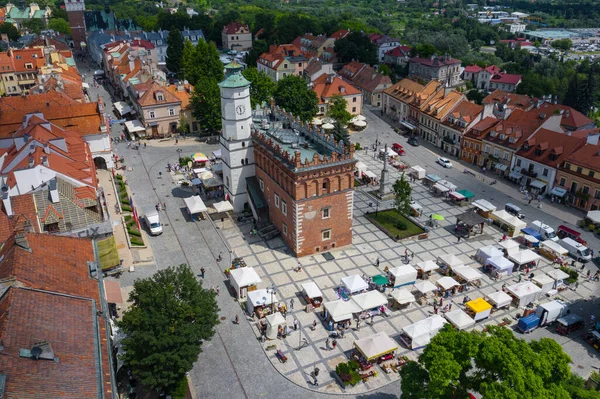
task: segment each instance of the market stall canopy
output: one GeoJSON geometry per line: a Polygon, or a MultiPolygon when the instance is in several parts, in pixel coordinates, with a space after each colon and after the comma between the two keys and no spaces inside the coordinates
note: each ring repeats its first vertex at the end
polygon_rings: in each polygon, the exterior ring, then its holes
{"type": "Polygon", "coordinates": [[[498,270],[499,272],[508,271],[512,271],[512,270],[514,266],[513,262],[502,256],[496,256],[487,259],[486,264],[491,266],[498,270]]]}
{"type": "Polygon", "coordinates": [[[125,122],[125,126],[128,132],[132,133],[146,131],[146,129],[138,120],[134,120],[132,121],[127,121],[125,122]]]}
{"type": "Polygon", "coordinates": [[[444,217],[442,215],[438,214],[434,214],[432,215],[431,216],[431,217],[433,220],[442,221],[444,220],[444,217]]]}
{"type": "Polygon", "coordinates": [[[394,157],[398,155],[398,153],[390,148],[388,148],[387,151],[387,153],[385,149],[381,149],[378,151],[382,154],[386,153],[388,157],[394,157]]]}
{"type": "Polygon", "coordinates": [[[433,261],[431,260],[426,260],[428,261],[421,262],[416,265],[416,268],[420,270],[425,273],[439,269],[439,265],[433,261]]]}
{"type": "Polygon", "coordinates": [[[524,304],[525,305],[534,301],[538,298],[541,292],[541,288],[529,281],[525,281],[520,283],[519,283],[506,287],[507,291],[512,294],[519,299],[526,298],[532,299],[530,301],[524,304]]]}
{"type": "Polygon", "coordinates": [[[328,130],[330,130],[334,128],[334,125],[330,123],[326,123],[322,125],[322,128],[328,130]]]}
{"type": "Polygon", "coordinates": [[[387,277],[381,274],[379,274],[372,277],[372,281],[375,285],[382,286],[388,284],[388,282],[389,282],[387,277]]]}
{"type": "Polygon", "coordinates": [[[471,327],[475,325],[475,320],[462,310],[461,309],[457,309],[445,313],[445,318],[453,325],[458,329],[461,330],[471,327]]]}
{"type": "Polygon", "coordinates": [[[212,177],[208,178],[201,178],[204,187],[208,188],[219,187],[223,185],[222,179],[218,177],[213,175],[212,177]]]}
{"type": "Polygon", "coordinates": [[[118,111],[121,116],[126,115],[126,114],[131,112],[132,110],[130,106],[127,103],[119,101],[113,104],[114,108],[118,111]]]}
{"type": "Polygon", "coordinates": [[[354,295],[350,301],[352,301],[359,307],[361,311],[364,311],[380,307],[388,303],[387,297],[378,291],[374,290],[373,291],[369,291],[362,294],[354,295]]]}
{"type": "Polygon", "coordinates": [[[318,118],[313,118],[312,122],[311,122],[313,125],[318,126],[322,125],[323,121],[318,118]]]}
{"type": "Polygon", "coordinates": [[[561,255],[566,255],[568,254],[568,250],[564,248],[557,243],[551,240],[541,241],[540,245],[543,249],[544,247],[554,252],[561,255]]]}
{"type": "Polygon", "coordinates": [[[428,280],[418,280],[413,286],[416,290],[423,294],[426,294],[437,290],[437,287],[432,283],[428,280]]]}
{"type": "Polygon", "coordinates": [[[538,273],[530,280],[532,281],[546,292],[550,289],[551,289],[553,284],[554,284],[554,279],[547,275],[548,274],[538,273]]]}
{"type": "Polygon", "coordinates": [[[223,201],[215,203],[214,202],[213,206],[217,212],[221,213],[222,212],[229,212],[234,210],[233,205],[228,201],[223,201]]]}
{"type": "Polygon", "coordinates": [[[564,197],[564,196],[567,192],[567,190],[559,187],[555,187],[551,190],[551,194],[556,196],[560,198],[564,197]]]}
{"type": "Polygon", "coordinates": [[[599,210],[596,210],[592,211],[588,211],[586,215],[586,218],[590,220],[594,223],[596,224],[600,224],[600,212],[599,210]]]}
{"type": "MultiPolygon", "coordinates": [[[[200,176],[205,172],[209,172],[211,171],[207,168],[203,167],[204,168],[194,168],[193,171],[196,175],[200,176]]],[[[212,173],[211,176],[212,178],[212,173]]]]}
{"type": "Polygon", "coordinates": [[[476,270],[471,267],[467,266],[463,266],[459,267],[453,268],[454,273],[464,280],[468,282],[479,280],[484,276],[476,270]]]}
{"type": "Polygon", "coordinates": [[[482,199],[480,199],[473,202],[472,205],[481,210],[485,212],[491,212],[496,211],[497,207],[492,204],[486,200],[482,199]]]}
{"type": "Polygon", "coordinates": [[[275,312],[275,313],[267,315],[265,318],[268,324],[273,327],[277,327],[281,325],[285,325],[286,321],[281,312],[275,312]]]}
{"type": "Polygon", "coordinates": [[[435,183],[441,180],[441,179],[442,178],[437,175],[433,174],[429,174],[425,176],[426,179],[431,181],[435,183]]]}
{"type": "Polygon", "coordinates": [[[199,178],[195,178],[191,180],[191,184],[195,186],[198,186],[202,184],[202,182],[199,178]]]}
{"type": "Polygon", "coordinates": [[[466,307],[471,310],[475,313],[479,313],[487,311],[492,309],[492,305],[490,304],[482,298],[477,298],[475,299],[470,301],[465,304],[466,307]]]}
{"type": "Polygon", "coordinates": [[[413,166],[409,169],[409,173],[413,174],[415,176],[420,179],[424,178],[426,174],[426,170],[418,165],[414,165],[416,166],[413,166]]]}
{"type": "Polygon", "coordinates": [[[522,251],[509,255],[509,259],[516,263],[517,265],[521,265],[539,260],[541,257],[536,253],[529,249],[522,251]]]}
{"type": "Polygon", "coordinates": [[[412,348],[418,348],[427,345],[434,336],[441,330],[446,322],[440,315],[434,315],[407,326],[402,329],[404,334],[406,334],[412,341],[412,348]]]}
{"type": "Polygon", "coordinates": [[[438,257],[437,262],[452,268],[459,266],[464,265],[464,262],[454,254],[446,254],[438,257]]]}
{"type": "Polygon", "coordinates": [[[194,162],[206,162],[209,160],[207,156],[203,153],[201,152],[200,152],[193,154],[191,157],[194,162]]]}
{"type": "Polygon", "coordinates": [[[402,305],[410,303],[417,301],[416,300],[415,296],[409,291],[405,287],[400,289],[395,290],[391,293],[391,297],[397,302],[402,305]]]}
{"type": "Polygon", "coordinates": [[[230,270],[230,278],[235,281],[238,287],[245,287],[257,284],[262,281],[260,277],[252,267],[243,267],[239,268],[230,270]]]}
{"type": "Polygon", "coordinates": [[[457,190],[457,193],[461,194],[467,199],[473,198],[475,195],[475,194],[465,189],[461,189],[463,190],[457,190]]]}
{"type": "Polygon", "coordinates": [[[457,220],[457,222],[461,222],[468,226],[469,227],[471,227],[482,224],[486,222],[486,219],[476,212],[468,211],[456,216],[457,220]]]}
{"type": "Polygon", "coordinates": [[[461,284],[451,277],[447,276],[445,276],[437,280],[437,285],[441,287],[444,291],[448,290],[461,284]]]}
{"type": "Polygon", "coordinates": [[[446,180],[441,180],[436,183],[439,184],[443,186],[448,188],[451,191],[455,191],[457,188],[457,186],[450,182],[446,180]]]}
{"type": "MultiPolygon", "coordinates": [[[[277,294],[273,292],[269,291],[265,289],[258,289],[260,290],[250,291],[247,294],[247,302],[251,307],[265,306],[270,305],[277,302],[277,294]]],[[[239,268],[234,270],[240,270],[239,268]]]]}
{"type": "Polygon", "coordinates": [[[222,155],[221,149],[217,149],[219,150],[212,151],[212,154],[214,158],[219,159],[223,156],[222,155]]]}
{"type": "Polygon", "coordinates": [[[355,164],[355,168],[359,173],[363,172],[367,170],[367,167],[363,162],[359,161],[355,164]]]}
{"type": "Polygon", "coordinates": [[[422,206],[419,204],[413,201],[411,201],[410,206],[411,209],[419,211],[420,210],[422,210],[422,206]]]}
{"type": "Polygon", "coordinates": [[[363,356],[369,361],[390,353],[398,349],[398,344],[382,331],[375,334],[355,341],[354,345],[363,356]]]}
{"type": "Polygon", "coordinates": [[[355,120],[364,121],[366,120],[366,117],[362,115],[357,115],[355,118],[357,119],[355,120]]]}
{"type": "Polygon", "coordinates": [[[341,279],[343,285],[347,288],[350,293],[358,292],[364,290],[368,289],[368,284],[358,275],[351,275],[341,279]]]}
{"type": "Polygon", "coordinates": [[[452,198],[459,201],[466,199],[466,197],[460,193],[458,192],[452,192],[448,195],[452,198]]]}
{"type": "Polygon", "coordinates": [[[212,171],[215,173],[222,174],[223,170],[223,163],[217,163],[213,165],[212,166],[212,171]]]}
{"type": "Polygon", "coordinates": [[[364,121],[362,121],[358,120],[358,121],[353,122],[354,125],[358,127],[364,127],[368,124],[364,121]]]}
{"type": "Polygon", "coordinates": [[[502,241],[498,243],[498,245],[509,252],[510,253],[514,251],[515,249],[519,248],[520,244],[517,241],[510,239],[502,241]]]}
{"type": "Polygon", "coordinates": [[[302,286],[303,290],[308,297],[312,299],[315,298],[322,298],[323,296],[322,292],[320,290],[315,282],[309,282],[302,284],[302,286]]]}
{"type": "Polygon", "coordinates": [[[395,267],[388,269],[388,273],[396,279],[412,281],[416,280],[418,271],[410,265],[404,265],[402,266],[395,267]]]}
{"type": "Polygon", "coordinates": [[[437,183],[432,187],[442,193],[445,193],[450,191],[450,188],[447,187],[439,183],[437,183]]]}
{"type": "Polygon", "coordinates": [[[496,291],[498,292],[491,293],[486,295],[487,300],[498,308],[500,308],[509,305],[512,301],[512,297],[503,291],[496,291]]]}
{"type": "Polygon", "coordinates": [[[323,306],[326,310],[334,322],[338,322],[351,319],[353,313],[357,313],[361,311],[360,307],[356,303],[352,301],[337,300],[332,302],[324,302],[323,306]]]}
{"type": "Polygon", "coordinates": [[[183,198],[189,213],[193,215],[194,214],[202,213],[207,211],[207,208],[204,203],[200,197],[201,196],[191,196],[193,197],[183,198]]]}
{"type": "Polygon", "coordinates": [[[547,272],[547,275],[555,281],[557,281],[564,280],[570,277],[568,274],[559,269],[554,269],[552,270],[547,272]]]}
{"type": "Polygon", "coordinates": [[[377,175],[374,172],[366,170],[366,171],[363,172],[364,174],[365,175],[371,179],[377,179],[377,175]]]}
{"type": "Polygon", "coordinates": [[[495,257],[502,256],[504,255],[503,251],[499,249],[496,246],[492,245],[488,245],[490,246],[483,247],[479,249],[476,253],[475,258],[478,262],[485,264],[488,259],[491,258],[495,257]]]}

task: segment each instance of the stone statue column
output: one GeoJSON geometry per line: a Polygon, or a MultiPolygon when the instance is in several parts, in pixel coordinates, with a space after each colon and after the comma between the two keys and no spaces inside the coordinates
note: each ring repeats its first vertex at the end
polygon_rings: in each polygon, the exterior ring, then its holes
{"type": "Polygon", "coordinates": [[[390,187],[389,177],[389,173],[387,164],[387,157],[388,159],[387,152],[388,148],[386,143],[383,158],[383,169],[382,169],[380,182],[379,193],[380,197],[382,197],[388,193],[390,192],[389,185],[390,187]]]}

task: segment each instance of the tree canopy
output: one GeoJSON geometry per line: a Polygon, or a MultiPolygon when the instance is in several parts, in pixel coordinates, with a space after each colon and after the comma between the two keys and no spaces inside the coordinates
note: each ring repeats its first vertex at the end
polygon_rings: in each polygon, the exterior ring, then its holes
{"type": "Polygon", "coordinates": [[[551,46],[556,49],[558,49],[562,51],[569,51],[573,44],[571,40],[567,38],[565,39],[558,39],[551,42],[551,46]]]}
{"type": "Polygon", "coordinates": [[[220,89],[216,80],[208,77],[202,77],[196,83],[192,97],[192,114],[197,121],[203,133],[217,134],[221,131],[222,123],[220,89]]]}
{"type": "Polygon", "coordinates": [[[431,340],[417,362],[410,362],[401,370],[402,384],[402,398],[415,399],[423,399],[465,398],[470,391],[480,393],[485,398],[499,399],[512,398],[567,399],[571,397],[569,392],[577,388],[581,382],[571,374],[570,367],[571,359],[555,340],[547,338],[529,342],[518,338],[508,329],[494,326],[490,326],[487,333],[473,331],[469,332],[459,331],[448,325],[431,340]]]}
{"type": "Polygon", "coordinates": [[[274,98],[277,105],[304,121],[309,121],[316,115],[317,109],[318,99],[314,91],[310,89],[304,80],[298,76],[288,75],[282,79],[277,83],[277,87],[274,93],[274,98]]]}
{"type": "Polygon", "coordinates": [[[177,28],[170,30],[167,39],[167,45],[168,43],[166,58],[166,65],[168,70],[173,73],[178,74],[180,73],[182,64],[183,56],[184,44],[184,40],[183,36],[177,28]]]}
{"type": "Polygon", "coordinates": [[[70,25],[69,25],[68,21],[62,18],[52,18],[48,23],[48,28],[53,30],[56,32],[63,34],[70,35],[71,33],[70,25]]]}
{"type": "Polygon", "coordinates": [[[395,195],[394,200],[394,204],[396,208],[399,212],[407,215],[410,211],[412,188],[409,182],[405,179],[405,173],[401,174],[401,178],[396,180],[393,186],[393,190],[395,195]]]}
{"type": "Polygon", "coordinates": [[[131,370],[134,376],[140,380],[146,387],[167,393],[171,393],[196,361],[201,350],[202,341],[210,339],[214,334],[214,328],[218,323],[218,307],[213,293],[203,289],[201,284],[187,265],[179,265],[158,272],[150,278],[136,280],[129,297],[132,304],[118,324],[126,335],[122,342],[125,352],[122,356],[125,363],[131,370]]]}
{"type": "Polygon", "coordinates": [[[194,86],[204,78],[210,79],[216,82],[222,81],[224,77],[223,64],[220,58],[219,53],[214,44],[200,40],[195,47],[187,40],[183,47],[182,58],[182,73],[187,80],[194,86]]]}
{"type": "Polygon", "coordinates": [[[347,63],[354,60],[372,65],[378,64],[377,46],[373,43],[371,41],[368,36],[360,32],[352,32],[344,38],[335,41],[334,50],[343,63],[347,63]]]}
{"type": "Polygon", "coordinates": [[[249,67],[242,71],[243,76],[252,83],[250,90],[251,100],[251,104],[253,108],[257,105],[260,106],[264,103],[268,104],[277,86],[278,85],[263,72],[254,67],[249,67]]]}
{"type": "Polygon", "coordinates": [[[0,24],[0,33],[4,33],[8,35],[9,40],[15,41],[19,39],[20,38],[20,34],[18,30],[13,24],[4,22],[6,23],[4,23],[0,24]]]}

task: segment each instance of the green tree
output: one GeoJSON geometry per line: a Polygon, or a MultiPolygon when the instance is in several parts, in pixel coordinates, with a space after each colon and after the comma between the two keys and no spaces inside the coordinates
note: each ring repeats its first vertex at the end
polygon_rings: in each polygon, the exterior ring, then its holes
{"type": "Polygon", "coordinates": [[[458,331],[447,325],[431,341],[424,350],[417,363],[410,363],[400,371],[402,379],[402,397],[430,399],[461,398],[467,397],[469,391],[476,391],[486,398],[512,398],[525,397],[537,399],[550,398],[570,398],[569,389],[579,389],[580,381],[573,380],[569,365],[571,360],[556,341],[546,338],[537,341],[527,342],[516,337],[511,330],[490,325],[487,333],[458,331]]]}
{"type": "Polygon", "coordinates": [[[351,113],[347,111],[347,102],[341,95],[337,94],[331,97],[328,104],[328,109],[327,116],[334,119],[337,122],[343,125],[348,123],[352,117],[351,113]]]}
{"type": "Polygon", "coordinates": [[[268,104],[277,86],[278,85],[263,72],[254,67],[249,67],[242,71],[243,76],[252,83],[250,90],[251,100],[251,104],[254,109],[256,105],[260,106],[264,103],[268,104]]]}
{"type": "Polygon", "coordinates": [[[62,18],[54,18],[50,20],[48,24],[48,28],[53,30],[62,34],[70,35],[71,33],[70,25],[69,25],[68,21],[62,18]]]}
{"type": "Polygon", "coordinates": [[[181,134],[185,135],[185,134],[189,133],[190,129],[188,121],[184,112],[181,112],[179,122],[179,130],[181,134]]]}
{"type": "Polygon", "coordinates": [[[45,23],[42,19],[37,18],[33,18],[28,20],[27,20],[22,23],[23,26],[28,29],[32,32],[39,35],[43,29],[44,30],[46,28],[45,23]]]}
{"type": "Polygon", "coordinates": [[[219,133],[222,127],[220,90],[217,82],[214,78],[202,77],[194,87],[194,91],[192,97],[192,113],[203,133],[212,134],[219,133]]]}
{"type": "Polygon", "coordinates": [[[380,73],[386,76],[391,76],[391,71],[389,66],[385,64],[380,64],[378,69],[380,73]]]}
{"type": "Polygon", "coordinates": [[[184,77],[194,86],[204,78],[214,79],[216,83],[224,79],[223,64],[220,59],[218,51],[213,43],[207,43],[201,39],[195,47],[185,44],[183,49],[182,64],[184,77]]]}
{"type": "Polygon", "coordinates": [[[556,49],[563,51],[569,51],[571,48],[573,44],[571,40],[569,39],[559,39],[551,42],[551,46],[556,49]]]}
{"type": "Polygon", "coordinates": [[[123,339],[124,354],[123,359],[134,375],[146,387],[167,393],[171,393],[197,360],[201,347],[202,340],[209,340],[214,334],[214,328],[218,323],[218,307],[213,293],[202,289],[194,274],[187,265],[181,265],[156,272],[151,278],[136,280],[128,299],[132,304],[118,324],[127,337],[123,339]]]}
{"type": "Polygon", "coordinates": [[[399,213],[407,214],[410,212],[411,206],[410,208],[411,200],[412,188],[409,183],[406,179],[404,172],[401,176],[401,178],[396,180],[393,186],[394,196],[394,204],[399,213]]]}
{"type": "Polygon", "coordinates": [[[246,54],[244,61],[248,67],[256,67],[258,59],[260,55],[268,51],[269,45],[267,41],[258,39],[254,41],[252,45],[252,49],[246,54]]]}
{"type": "Polygon", "coordinates": [[[412,48],[411,51],[411,56],[417,56],[423,58],[428,58],[436,54],[437,50],[434,45],[428,44],[418,44],[418,45],[412,48]]]}
{"type": "Polygon", "coordinates": [[[303,79],[294,75],[288,75],[279,81],[273,96],[277,105],[304,121],[309,121],[316,115],[317,109],[318,99],[314,91],[311,90],[303,79]]]}
{"type": "Polygon", "coordinates": [[[485,46],[485,42],[482,42],[484,41],[478,39],[478,40],[473,41],[471,44],[471,48],[475,51],[479,51],[481,47],[485,46]]]}
{"type": "Polygon", "coordinates": [[[3,23],[1,24],[0,25],[0,33],[4,33],[8,35],[9,40],[14,41],[18,40],[20,38],[20,34],[18,30],[13,24],[9,23],[3,23]]]}
{"type": "Polygon", "coordinates": [[[354,60],[372,65],[378,64],[377,46],[370,41],[369,37],[362,33],[358,32],[352,32],[344,38],[335,41],[334,48],[335,52],[342,62],[346,63],[354,60]]]}
{"type": "Polygon", "coordinates": [[[167,41],[168,46],[167,49],[166,66],[169,71],[176,74],[180,74],[181,70],[183,56],[184,44],[184,39],[182,33],[177,29],[171,29],[168,34],[167,41]]]}

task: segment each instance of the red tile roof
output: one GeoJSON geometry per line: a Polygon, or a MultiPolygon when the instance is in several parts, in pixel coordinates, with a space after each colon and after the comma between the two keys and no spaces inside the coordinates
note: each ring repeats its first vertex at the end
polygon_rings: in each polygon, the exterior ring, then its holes
{"type": "Polygon", "coordinates": [[[247,24],[243,24],[239,22],[236,21],[224,26],[223,31],[224,33],[228,34],[251,33],[247,24]]]}
{"type": "Polygon", "coordinates": [[[190,108],[192,95],[194,87],[188,84],[183,85],[183,90],[178,90],[178,85],[171,85],[166,88],[177,97],[181,102],[181,108],[186,109],[190,108]]]}
{"type": "Polygon", "coordinates": [[[464,72],[471,73],[477,73],[483,70],[482,68],[476,65],[470,65],[466,67],[465,66],[464,72]]]}
{"type": "Polygon", "coordinates": [[[493,75],[490,82],[507,84],[513,85],[517,85],[521,80],[523,75],[513,74],[500,73],[500,74],[493,75]]]}
{"type": "Polygon", "coordinates": [[[489,129],[493,128],[496,124],[500,122],[500,120],[490,116],[484,118],[473,126],[467,133],[465,133],[464,137],[477,139],[481,139],[485,133],[486,134],[489,129]]]}
{"type": "Polygon", "coordinates": [[[486,141],[504,146],[509,148],[516,149],[520,147],[522,143],[542,125],[551,115],[540,115],[531,111],[527,112],[520,109],[515,109],[506,120],[502,120],[491,129],[483,139],[486,141]],[[503,139],[499,138],[502,134],[505,138],[503,139]]]}
{"type": "Polygon", "coordinates": [[[487,72],[493,75],[498,74],[502,71],[501,70],[498,66],[494,65],[489,65],[491,66],[487,66],[485,69],[487,72]]]}
{"type": "Polygon", "coordinates": [[[331,79],[326,73],[314,80],[313,91],[315,92],[321,103],[335,95],[348,96],[361,94],[361,92],[350,84],[346,82],[341,78],[336,76],[331,79]]]}
{"type": "Polygon", "coordinates": [[[156,82],[154,80],[148,88],[137,101],[140,106],[153,106],[171,104],[181,104],[181,100],[176,96],[166,87],[162,86],[156,82]],[[158,100],[157,93],[162,93],[163,97],[163,100],[158,100]]]}
{"type": "Polygon", "coordinates": [[[9,217],[6,213],[6,210],[3,205],[0,214],[0,244],[2,244],[12,236],[16,230],[23,229],[27,226],[31,226],[34,232],[39,232],[39,227],[37,221],[37,215],[33,195],[31,194],[26,194],[22,195],[14,196],[10,198],[13,215],[9,217]]]}
{"type": "Polygon", "coordinates": [[[350,34],[350,30],[348,28],[347,30],[341,29],[343,30],[339,30],[333,33],[330,37],[331,38],[335,40],[343,39],[344,38],[350,34]]]}
{"type": "Polygon", "coordinates": [[[449,118],[451,116],[455,119],[464,121],[468,125],[474,121],[483,111],[483,107],[479,105],[472,103],[466,99],[463,99],[448,115],[449,118]]]}
{"type": "Polygon", "coordinates": [[[597,174],[600,169],[600,145],[585,144],[567,156],[565,160],[570,163],[576,165],[595,171],[597,174]]]}
{"type": "Polygon", "coordinates": [[[483,99],[483,104],[503,104],[510,108],[519,108],[527,110],[535,104],[536,99],[522,94],[511,93],[501,90],[497,89],[489,95],[483,99]]]}
{"type": "Polygon", "coordinates": [[[586,142],[586,138],[578,138],[570,136],[564,133],[559,133],[545,129],[539,129],[533,136],[524,141],[522,148],[516,154],[520,156],[534,161],[543,164],[556,168],[568,157],[576,150],[584,146],[586,142]]]}
{"type": "Polygon", "coordinates": [[[412,57],[408,62],[416,63],[427,66],[443,66],[460,64],[461,62],[460,60],[449,57],[447,59],[444,57],[439,57],[435,56],[430,58],[412,57]]]}
{"type": "Polygon", "coordinates": [[[403,57],[408,56],[411,50],[411,46],[406,46],[402,45],[404,46],[399,46],[392,49],[384,53],[387,55],[391,57],[403,57]]]}
{"type": "Polygon", "coordinates": [[[538,110],[538,113],[554,114],[562,112],[561,126],[569,130],[579,130],[583,128],[587,129],[593,127],[594,127],[594,122],[580,112],[568,106],[560,104],[553,104],[546,102],[541,104],[539,108],[533,108],[538,110]]]}

